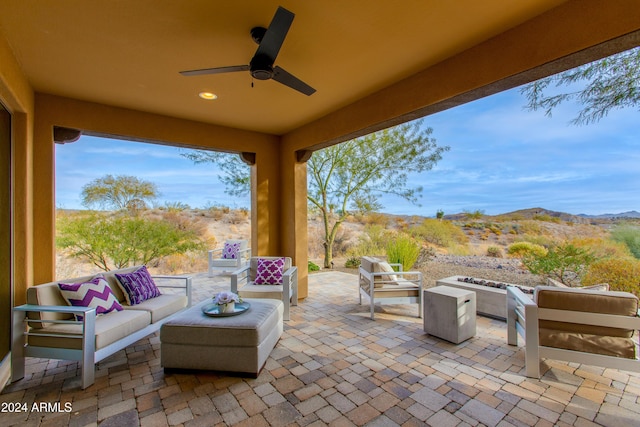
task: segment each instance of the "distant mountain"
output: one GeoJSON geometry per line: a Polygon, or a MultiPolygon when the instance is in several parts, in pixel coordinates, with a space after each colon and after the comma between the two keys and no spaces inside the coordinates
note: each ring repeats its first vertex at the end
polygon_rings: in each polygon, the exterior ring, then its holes
{"type": "Polygon", "coordinates": [[[588,218],[614,219],[619,218],[640,218],[640,212],[634,210],[630,211],[616,214],[612,214],[606,213],[608,214],[594,215],[580,214],[577,216],[588,218]]]}
{"type": "MultiPolygon", "coordinates": [[[[592,215],[582,214],[576,215],[563,212],[554,211],[538,207],[535,208],[523,209],[497,215],[485,215],[486,218],[494,218],[498,220],[516,220],[531,219],[542,216],[547,216],[557,218],[563,221],[578,223],[588,223],[594,220],[608,220],[630,218],[640,218],[640,212],[634,211],[625,212],[617,214],[612,214],[592,215]]],[[[467,213],[459,213],[457,214],[445,215],[444,219],[455,220],[461,220],[465,219],[470,215],[467,213]]]]}

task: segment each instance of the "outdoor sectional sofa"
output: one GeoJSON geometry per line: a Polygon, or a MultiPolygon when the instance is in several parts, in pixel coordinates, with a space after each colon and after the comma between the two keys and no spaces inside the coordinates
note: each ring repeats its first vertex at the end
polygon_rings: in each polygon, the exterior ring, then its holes
{"type": "Polygon", "coordinates": [[[13,308],[12,381],[23,378],[25,373],[25,357],[32,357],[81,361],[82,372],[82,389],[94,383],[96,363],[152,333],[158,331],[162,325],[191,305],[191,276],[152,276],[158,288],[181,288],[177,293],[166,293],[146,299],[134,305],[128,304],[135,298],[124,293],[115,274],[130,277],[145,269],[140,266],[101,273],[103,278],[123,310],[97,314],[100,309],[70,305],[64,297],[59,284],[78,284],[97,280],[95,275],[56,281],[27,288],[27,304],[13,308]]]}

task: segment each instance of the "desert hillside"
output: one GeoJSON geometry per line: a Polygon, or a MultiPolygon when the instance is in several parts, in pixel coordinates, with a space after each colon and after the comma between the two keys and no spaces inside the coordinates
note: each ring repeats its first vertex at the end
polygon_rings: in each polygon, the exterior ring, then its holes
{"type": "MultiPolygon", "coordinates": [[[[544,245],[571,240],[595,242],[607,241],[611,227],[620,222],[620,218],[591,218],[550,211],[540,208],[534,208],[493,216],[483,215],[479,212],[450,215],[437,219],[418,216],[402,216],[377,213],[350,216],[341,227],[335,240],[333,268],[349,271],[345,266],[349,260],[364,255],[384,255],[380,245],[392,233],[404,233],[414,236],[423,247],[419,268],[430,271],[430,278],[449,273],[467,275],[479,269],[482,275],[496,274],[489,279],[533,283],[540,281],[523,269],[519,260],[507,257],[509,245],[521,241],[544,245]]],[[[224,207],[205,209],[153,209],[139,213],[146,218],[167,221],[181,228],[194,230],[207,248],[220,247],[226,239],[250,239],[250,213],[245,210],[235,210],[224,207]]],[[[170,255],[152,263],[149,267],[158,274],[206,272],[206,248],[179,255],[170,255]]],[[[97,267],[82,259],[68,257],[68,252],[60,250],[57,257],[57,278],[72,277],[97,271],[97,267]]],[[[309,213],[309,260],[322,267],[324,233],[321,216],[309,213]]],[[[61,211],[57,217],[81,215],[83,211],[61,211]]]]}

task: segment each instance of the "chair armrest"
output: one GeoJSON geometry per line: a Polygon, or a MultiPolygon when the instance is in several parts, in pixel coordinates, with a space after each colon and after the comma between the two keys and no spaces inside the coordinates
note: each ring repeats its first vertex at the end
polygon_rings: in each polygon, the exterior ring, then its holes
{"type": "Polygon", "coordinates": [[[157,287],[170,288],[174,288],[185,289],[185,293],[187,297],[188,301],[188,307],[192,306],[192,277],[185,275],[153,275],[152,278],[157,279],[180,280],[184,280],[184,286],[169,285],[165,284],[160,284],[156,283],[157,287]]]}
{"type": "MultiPolygon", "coordinates": [[[[95,308],[91,307],[69,306],[49,306],[43,305],[25,304],[19,306],[13,307],[13,311],[26,312],[48,312],[61,313],[82,314],[86,314],[92,311],[95,312],[95,308]]],[[[39,322],[43,322],[43,320],[36,320],[39,322]]]]}
{"type": "Polygon", "coordinates": [[[287,270],[283,273],[283,283],[286,281],[290,282],[295,281],[297,281],[297,266],[293,266],[287,270]]]}
{"type": "Polygon", "coordinates": [[[223,249],[224,248],[218,248],[216,249],[208,250],[208,253],[210,256],[216,253],[222,253],[223,249]]]}
{"type": "Polygon", "coordinates": [[[292,266],[283,273],[282,283],[283,287],[283,301],[290,301],[292,294],[297,295],[297,266],[292,266]]]}
{"type": "Polygon", "coordinates": [[[239,250],[238,253],[238,257],[241,258],[242,256],[246,257],[247,260],[250,260],[251,256],[251,248],[247,247],[249,248],[239,250]]]}
{"type": "Polygon", "coordinates": [[[400,263],[390,263],[389,265],[392,267],[398,267],[397,273],[399,272],[403,272],[403,265],[400,263]]]}
{"type": "Polygon", "coordinates": [[[531,346],[537,346],[538,335],[538,307],[529,297],[516,286],[507,286],[506,290],[507,296],[507,336],[509,345],[517,345],[518,337],[520,333],[531,346]]]}
{"type": "MultiPolygon", "coordinates": [[[[414,282],[418,282],[421,288],[422,286],[422,272],[418,271],[401,271],[393,273],[388,272],[384,272],[368,273],[375,281],[375,277],[378,277],[394,275],[404,278],[404,276],[418,276],[414,279],[404,279],[414,282]]],[[[391,283],[396,284],[397,282],[393,280],[384,280],[382,281],[378,281],[375,283],[382,284],[386,284],[391,283]]]]}
{"type": "MultiPolygon", "coordinates": [[[[29,323],[46,323],[69,324],[83,324],[82,333],[83,340],[96,335],[95,334],[96,308],[92,307],[68,306],[53,306],[26,304],[13,308],[14,317],[14,321],[29,323]],[[79,320],[31,319],[26,319],[27,312],[40,312],[63,313],[68,313],[82,315],[83,320],[79,320]],[[16,313],[22,313],[19,315],[16,313]]],[[[55,335],[47,335],[52,337],[55,335]]]]}
{"type": "Polygon", "coordinates": [[[232,272],[230,281],[231,283],[231,292],[236,293],[238,292],[239,284],[244,282],[245,285],[248,282],[250,266],[246,265],[232,272]]]}

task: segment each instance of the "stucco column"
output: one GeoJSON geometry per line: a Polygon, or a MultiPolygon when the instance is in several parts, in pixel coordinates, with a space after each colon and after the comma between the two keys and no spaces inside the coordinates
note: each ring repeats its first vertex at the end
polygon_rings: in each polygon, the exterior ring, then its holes
{"type": "Polygon", "coordinates": [[[53,139],[53,124],[43,119],[45,115],[38,115],[40,105],[36,104],[33,152],[33,186],[34,190],[33,209],[33,231],[34,235],[33,248],[34,270],[34,283],[46,283],[55,279],[55,149],[53,139]]]}
{"type": "Polygon", "coordinates": [[[289,150],[283,146],[281,174],[282,172],[282,192],[283,196],[281,222],[282,248],[287,255],[292,257],[294,263],[298,269],[298,291],[299,300],[308,297],[308,228],[307,205],[307,160],[312,153],[304,150],[297,152],[289,150]]]}
{"type": "Polygon", "coordinates": [[[278,150],[272,147],[257,152],[255,156],[255,162],[251,167],[251,234],[252,256],[289,256],[281,249],[280,222],[281,200],[282,189],[280,187],[280,159],[278,150]]]}

